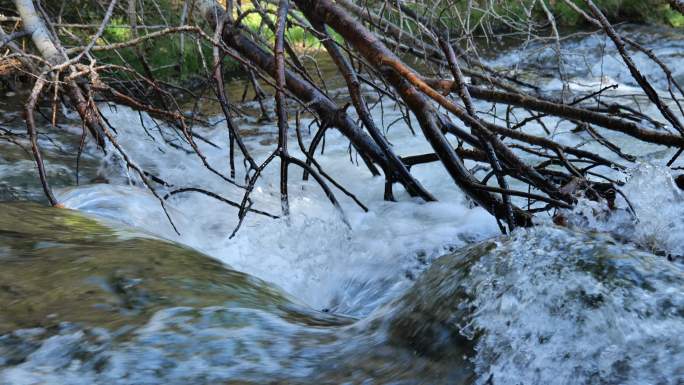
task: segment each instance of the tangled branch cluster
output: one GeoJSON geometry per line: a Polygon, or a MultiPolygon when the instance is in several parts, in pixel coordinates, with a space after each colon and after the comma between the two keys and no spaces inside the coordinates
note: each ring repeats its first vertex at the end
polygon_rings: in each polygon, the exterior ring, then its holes
{"type": "MultiPolygon", "coordinates": [[[[503,232],[531,224],[536,212],[573,208],[580,194],[612,204],[620,186],[600,170],[626,169],[617,159],[635,160],[600,132],[615,131],[641,141],[679,149],[669,166],[684,150],[684,126],[681,121],[683,91],[666,65],[651,51],[616,31],[602,11],[590,0],[581,7],[571,0],[564,3],[612,42],[636,83],[661,116],[654,119],[628,107],[604,102],[600,97],[614,86],[579,95],[548,95],[509,71],[492,68],[480,60],[478,48],[491,37],[516,36],[539,40],[560,49],[561,34],[547,0],[527,1],[408,2],[396,1],[357,3],[345,0],[252,0],[251,4],[229,1],[224,5],[212,0],[184,0],[177,22],[160,25],[145,25],[142,11],[160,6],[153,0],[106,1],[101,6],[100,23],[61,23],[64,5],[43,9],[37,0],[13,0],[13,15],[2,19],[3,29],[12,24],[12,32],[0,29],[3,63],[11,63],[30,79],[33,89],[25,105],[27,132],[46,195],[53,205],[59,204],[50,189],[36,135],[35,110],[40,98],[51,100],[53,125],[62,100],[79,114],[84,128],[80,153],[87,136],[93,139],[104,152],[108,142],[164,206],[167,197],[186,192],[202,193],[237,207],[240,224],[249,212],[277,217],[254,207],[250,195],[266,166],[279,159],[282,215],[289,215],[288,188],[290,166],[297,166],[318,183],[333,204],[341,210],[332,187],[350,196],[365,210],[361,202],[323,170],[314,155],[328,129],[337,129],[347,138],[372,175],[385,177],[385,199],[393,200],[396,185],[427,202],[437,199],[410,173],[413,165],[431,163],[443,168],[469,198],[495,216],[503,232]],[[167,121],[169,130],[177,130],[208,170],[244,192],[242,201],[236,203],[198,186],[174,188],[137,165],[118,143],[115,131],[100,112],[96,100],[118,103],[167,121]],[[213,51],[201,83],[213,91],[212,99],[220,105],[229,135],[229,171],[210,163],[195,142],[206,140],[192,130],[203,119],[183,112],[176,96],[205,100],[208,96],[156,78],[142,46],[167,36],[179,36],[183,48],[186,35],[213,51]],[[259,164],[249,152],[234,117],[242,110],[226,96],[224,66],[228,59],[238,63],[251,85],[263,116],[268,116],[264,88],[273,89],[279,137],[270,156],[259,164]],[[393,149],[372,114],[371,93],[376,104],[388,99],[397,105],[410,128],[416,121],[432,153],[401,157],[393,149]],[[323,80],[304,65],[287,32],[295,27],[316,38],[343,77],[350,103],[341,107],[326,87],[323,80]],[[528,126],[543,125],[547,117],[571,121],[588,132],[611,157],[560,143],[551,137],[529,133],[528,126]],[[636,51],[644,54],[661,70],[668,83],[668,98],[656,91],[630,58],[636,51]],[[131,39],[109,44],[102,36],[114,14],[127,15],[131,39]],[[477,99],[506,107],[507,118],[492,121],[474,107],[477,99]],[[300,112],[313,116],[319,128],[308,146],[304,145],[299,125],[300,112]],[[136,61],[119,64],[98,61],[98,52],[117,52],[133,49],[136,61]],[[303,160],[293,155],[288,143],[293,115],[297,115],[295,130],[303,160]],[[247,169],[244,182],[236,179],[235,158],[241,156],[247,169]],[[504,9],[513,2],[527,17],[512,17],[504,9]],[[526,111],[530,117],[519,120],[509,118],[515,108],[526,111]],[[471,161],[488,170],[484,177],[476,177],[471,161]],[[260,16],[258,28],[245,24],[252,14],[260,16]],[[532,17],[532,7],[543,10],[544,21],[532,17]],[[91,31],[77,36],[71,30],[91,31]],[[29,37],[34,44],[24,44],[29,37]]],[[[562,59],[557,64],[560,79],[565,82],[562,59]]]]}

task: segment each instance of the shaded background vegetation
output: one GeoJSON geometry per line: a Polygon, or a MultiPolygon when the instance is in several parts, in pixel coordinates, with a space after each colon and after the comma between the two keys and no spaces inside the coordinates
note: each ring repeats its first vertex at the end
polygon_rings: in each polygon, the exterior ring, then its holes
{"type": "MultiPolygon", "coordinates": [[[[141,47],[93,53],[104,62],[123,65],[127,63],[143,74],[146,70],[138,59],[138,49],[142,50],[151,71],[157,79],[178,84],[192,83],[199,73],[205,76],[211,64],[211,47],[199,39],[173,34],[145,42],[141,47]]],[[[503,32],[507,30],[509,21],[523,23],[531,20],[541,28],[548,26],[547,18],[538,0],[474,0],[470,24],[482,33],[492,31],[503,32]]],[[[72,1],[43,1],[42,5],[51,15],[60,15],[57,27],[68,32],[62,38],[65,45],[83,45],[95,31],[108,4],[97,0],[76,0],[72,1]]],[[[613,22],[650,23],[679,28],[684,27],[684,16],[672,9],[666,0],[597,0],[596,3],[613,22]]],[[[149,28],[139,28],[138,34],[153,32],[156,27],[203,23],[192,13],[191,0],[138,0],[136,12],[138,25],[149,28]]],[[[127,41],[134,37],[129,16],[126,12],[126,1],[121,1],[102,37],[102,43],[114,43],[127,41]]],[[[588,27],[586,20],[561,0],[549,0],[548,5],[555,16],[558,27],[570,30],[588,27]]],[[[453,0],[444,2],[418,0],[403,3],[420,14],[430,8],[436,15],[448,8],[464,14],[468,1],[453,0]]],[[[310,50],[314,52],[322,48],[318,40],[302,27],[290,25],[287,30],[288,39],[295,48],[303,51],[310,50]]],[[[240,7],[248,15],[243,18],[243,24],[272,43],[274,39],[272,31],[266,27],[259,13],[248,13],[255,6],[245,1],[240,7]]],[[[1,0],[0,13],[6,16],[14,14],[14,8],[10,0],[1,0]]],[[[228,58],[224,67],[230,75],[239,75],[240,66],[228,58]]],[[[271,22],[275,22],[276,4],[263,1],[261,6],[271,15],[271,22]]],[[[444,17],[440,21],[447,29],[455,28],[453,17],[444,17]]],[[[367,0],[366,5],[372,9],[380,9],[383,2],[367,0]]],[[[581,8],[587,10],[582,0],[572,0],[581,8]]],[[[410,20],[402,20],[408,31],[412,28],[410,20]]]]}

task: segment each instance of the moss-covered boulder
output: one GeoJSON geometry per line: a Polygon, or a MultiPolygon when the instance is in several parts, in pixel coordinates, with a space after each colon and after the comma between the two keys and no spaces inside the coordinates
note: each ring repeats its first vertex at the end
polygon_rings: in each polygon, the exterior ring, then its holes
{"type": "MultiPolygon", "coordinates": [[[[178,306],[203,307],[221,305],[256,308],[276,313],[287,313],[290,318],[307,312],[306,308],[296,306],[280,292],[260,280],[228,268],[219,262],[188,248],[128,231],[110,228],[70,210],[49,208],[29,203],[2,203],[0,207],[0,310],[0,334],[20,328],[51,327],[63,322],[79,323],[112,329],[143,324],[159,309],[178,306]]],[[[324,314],[317,315],[311,312],[311,317],[301,317],[308,322],[318,322],[316,317],[326,318],[324,314]]]]}

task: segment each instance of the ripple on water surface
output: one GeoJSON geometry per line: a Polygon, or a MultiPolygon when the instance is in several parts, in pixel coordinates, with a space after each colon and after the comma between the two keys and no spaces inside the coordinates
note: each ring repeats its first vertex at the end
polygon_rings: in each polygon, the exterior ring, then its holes
{"type": "Polygon", "coordinates": [[[589,235],[558,228],[540,227],[486,242],[441,257],[401,295],[360,320],[311,310],[258,279],[233,271],[196,252],[126,230],[109,228],[69,211],[22,204],[2,204],[0,235],[3,241],[1,282],[11,282],[0,290],[0,382],[10,384],[132,384],[299,383],[454,384],[615,384],[679,384],[684,378],[684,276],[683,266],[621,244],[604,234],[589,235]]]}

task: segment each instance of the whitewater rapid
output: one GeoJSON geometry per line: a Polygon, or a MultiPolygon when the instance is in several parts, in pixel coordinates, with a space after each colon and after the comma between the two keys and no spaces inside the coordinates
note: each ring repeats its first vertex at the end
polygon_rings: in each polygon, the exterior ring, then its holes
{"type": "MultiPolygon", "coordinates": [[[[422,184],[439,197],[440,202],[426,203],[411,197],[395,186],[397,202],[383,201],[384,180],[373,176],[363,166],[350,163],[348,143],[336,130],[326,136],[325,153],[318,158],[322,167],[370,208],[366,213],[339,190],[335,191],[350,225],[346,226],[337,212],[314,182],[302,182],[300,170],[293,167],[291,173],[290,203],[292,215],[287,219],[276,219],[250,214],[234,238],[228,238],[237,223],[237,209],[198,193],[177,194],[167,201],[170,215],[181,235],[175,233],[156,199],[137,182],[132,186],[128,182],[137,178],[124,171],[112,148],[99,173],[115,184],[94,184],[58,191],[58,197],[67,207],[143,229],[155,235],[187,245],[216,258],[235,268],[274,283],[295,297],[315,308],[358,315],[364,314],[406,287],[413,275],[434,258],[454,248],[495,235],[498,231],[495,221],[482,209],[469,207],[464,196],[451,182],[446,172],[430,166],[416,167],[412,170],[422,184]]],[[[199,158],[167,145],[158,138],[156,142],[143,133],[138,114],[118,106],[115,112],[105,109],[105,114],[117,122],[120,143],[138,164],[176,187],[202,187],[237,202],[241,201],[243,191],[227,183],[204,168],[199,158]],[[150,151],[151,145],[164,151],[150,151]]],[[[280,201],[278,189],[278,165],[266,169],[252,196],[255,208],[279,215],[280,201]]],[[[408,130],[397,127],[389,138],[401,154],[418,154],[430,151],[421,136],[412,136],[408,130]]],[[[217,149],[206,144],[197,143],[211,164],[228,166],[226,148],[217,149]]],[[[260,162],[272,151],[271,146],[260,144],[265,135],[247,138],[246,143],[255,158],[260,162]]],[[[214,129],[200,132],[215,143],[225,143],[226,131],[214,129]]],[[[385,119],[395,119],[399,114],[391,113],[385,119]]]]}
{"type": "MultiPolygon", "coordinates": [[[[141,184],[134,172],[126,169],[116,151],[111,147],[97,174],[109,183],[90,184],[58,191],[59,198],[67,207],[143,229],[155,235],[190,246],[235,268],[274,283],[312,307],[357,315],[367,314],[373,308],[405,289],[410,280],[437,256],[468,243],[498,235],[496,223],[485,211],[470,204],[443,169],[433,164],[414,166],[411,171],[423,185],[440,200],[435,203],[425,203],[410,197],[400,187],[395,186],[397,202],[383,202],[383,179],[372,177],[350,149],[348,141],[336,131],[330,130],[326,136],[324,154],[316,156],[324,169],[370,208],[366,213],[338,190],[334,190],[351,225],[347,228],[315,183],[301,181],[301,170],[292,167],[290,192],[292,215],[288,220],[274,220],[253,214],[248,215],[243,227],[232,240],[227,237],[237,224],[237,209],[197,193],[178,194],[167,200],[168,210],[181,235],[175,233],[156,200],[141,184]]],[[[582,202],[574,212],[575,223],[597,230],[618,232],[626,238],[678,255],[684,254],[681,232],[682,194],[673,183],[671,173],[664,165],[675,150],[639,143],[624,135],[604,131],[606,136],[639,158],[627,172],[602,170],[628,184],[621,189],[637,211],[639,226],[626,211],[626,202],[619,196],[620,214],[602,215],[594,202],[582,202]]],[[[200,187],[238,202],[243,193],[206,169],[196,155],[187,153],[188,146],[166,127],[125,107],[102,106],[103,113],[118,131],[118,141],[135,163],[176,187],[200,187]]],[[[644,99],[609,42],[595,34],[565,42],[564,64],[572,92],[584,92],[617,83],[618,88],[606,93],[605,98],[629,104],[634,97],[644,99]]],[[[544,80],[545,68],[553,64],[554,49],[531,46],[514,49],[492,60],[491,65],[525,71],[535,69],[540,76],[540,86],[548,93],[559,92],[562,86],[555,80],[544,80]]],[[[219,117],[215,117],[212,128],[195,127],[196,131],[222,148],[216,148],[200,141],[196,142],[210,164],[227,175],[227,132],[219,117]]],[[[278,167],[273,165],[266,169],[252,196],[256,208],[279,215],[278,167]]],[[[257,161],[263,160],[272,150],[275,127],[244,119],[238,122],[243,131],[253,133],[245,138],[247,146],[257,161]]],[[[390,128],[386,135],[399,155],[412,155],[431,152],[420,131],[414,137],[404,122],[399,122],[390,128]]],[[[586,135],[573,132],[572,123],[549,120],[555,141],[612,156],[586,135]]],[[[643,33],[637,36],[655,45],[655,52],[667,63],[674,64],[684,46],[681,37],[657,40],[658,34],[643,33]]],[[[401,118],[395,106],[386,103],[372,111],[382,126],[401,118]]],[[[644,55],[636,54],[635,59],[659,87],[665,87],[655,68],[644,55]]],[[[480,111],[491,111],[501,116],[506,110],[492,110],[492,104],[480,102],[476,105],[480,111]]],[[[309,119],[302,122],[305,143],[310,140],[309,119]]],[[[544,135],[543,127],[532,124],[527,132],[544,135]]],[[[243,181],[242,161],[237,158],[237,181],[243,181]]],[[[672,65],[676,77],[682,77],[682,68],[672,65]]],[[[648,107],[644,112],[657,117],[654,107],[648,107]]],[[[537,222],[549,221],[548,217],[540,215],[537,222]]],[[[297,139],[293,135],[289,140],[294,148],[297,139]]]]}
{"type": "MultiPolygon", "coordinates": [[[[547,118],[546,125],[555,141],[598,153],[626,165],[628,170],[600,170],[622,183],[616,211],[608,211],[601,203],[582,200],[573,211],[564,213],[573,231],[554,227],[548,213],[536,216],[538,227],[499,238],[499,226],[483,209],[473,206],[438,164],[415,165],[410,171],[439,201],[427,203],[411,197],[395,185],[396,202],[383,201],[384,179],[372,177],[343,136],[331,129],[326,135],[324,153],[316,155],[322,167],[369,208],[367,213],[337,189],[333,189],[349,222],[348,227],[314,181],[302,182],[300,169],[290,171],[290,218],[276,220],[250,213],[234,238],[229,237],[238,222],[237,209],[198,193],[176,194],[166,201],[168,212],[180,235],[174,230],[158,202],[110,144],[105,157],[89,142],[83,160],[86,170],[79,186],[56,189],[58,199],[67,207],[116,227],[133,226],[137,235],[162,238],[195,249],[237,270],[281,288],[299,306],[360,319],[351,326],[322,328],[294,323],[267,312],[219,306],[199,309],[175,307],[159,311],[122,346],[110,332],[63,325],[54,335],[38,330],[20,330],[15,337],[39,346],[23,363],[0,373],[16,384],[45,381],[56,383],[150,382],[219,381],[238,376],[259,380],[280,374],[304,383],[316,373],[334,383],[321,369],[347,365],[353,379],[383,378],[390,384],[398,381],[383,369],[400,372],[416,384],[425,364],[437,383],[459,363],[478,375],[472,382],[543,384],[677,383],[684,375],[681,366],[682,256],[684,252],[684,194],[673,181],[683,160],[665,167],[675,150],[638,142],[627,136],[603,130],[602,134],[638,159],[631,163],[615,157],[570,123],[547,118]],[[94,354],[96,358],[80,362],[83,348],[94,354]],[[466,359],[462,353],[464,340],[472,350],[466,359]],[[467,247],[472,244],[486,252],[472,254],[467,247]],[[673,262],[649,253],[671,254],[673,262]],[[107,360],[108,366],[101,372],[97,359],[107,360]],[[461,250],[436,262],[438,256],[461,250]],[[244,344],[243,355],[235,346],[244,344]]],[[[102,112],[117,131],[117,141],[137,165],[173,186],[157,186],[160,196],[175,188],[200,187],[239,203],[244,193],[208,170],[171,128],[124,107],[102,104],[102,112]]],[[[565,75],[570,82],[564,92],[585,93],[613,84],[619,86],[601,97],[640,109],[651,117],[657,117],[610,43],[600,35],[590,34],[563,41],[565,75]]],[[[557,79],[555,49],[532,43],[524,47],[507,49],[488,63],[531,77],[550,95],[560,95],[564,87],[557,79]]],[[[413,135],[392,103],[375,106],[373,116],[383,128],[396,121],[385,134],[396,152],[403,156],[432,152],[420,132],[413,135]]],[[[670,31],[626,26],[623,31],[650,47],[672,68],[674,77],[684,82],[684,67],[677,65],[684,50],[684,38],[670,31]]],[[[227,131],[220,117],[212,117],[212,126],[193,128],[220,148],[196,141],[209,163],[228,175],[227,131]]],[[[276,127],[246,118],[237,120],[251,154],[260,162],[273,150],[276,127]]],[[[267,168],[252,195],[255,208],[277,215],[280,211],[278,161],[267,168]]],[[[51,140],[41,137],[41,145],[50,155],[47,169],[52,180],[71,181],[74,167],[59,155],[58,146],[73,146],[58,136],[51,140]]],[[[665,99],[668,95],[662,75],[644,54],[634,54],[634,59],[665,99]]],[[[34,169],[32,161],[22,160],[0,168],[9,181],[34,169]]],[[[476,106],[486,119],[499,122],[507,110],[479,101],[476,106]]],[[[532,122],[525,132],[546,136],[543,127],[532,122]]],[[[305,144],[310,142],[309,119],[302,120],[305,144]]],[[[244,180],[242,160],[237,158],[237,181],[244,180]]],[[[66,125],[62,128],[76,136],[80,127],[66,125]]],[[[294,134],[290,138],[291,153],[298,156],[294,134]]],[[[528,116],[516,111],[517,120],[528,116]]]]}

